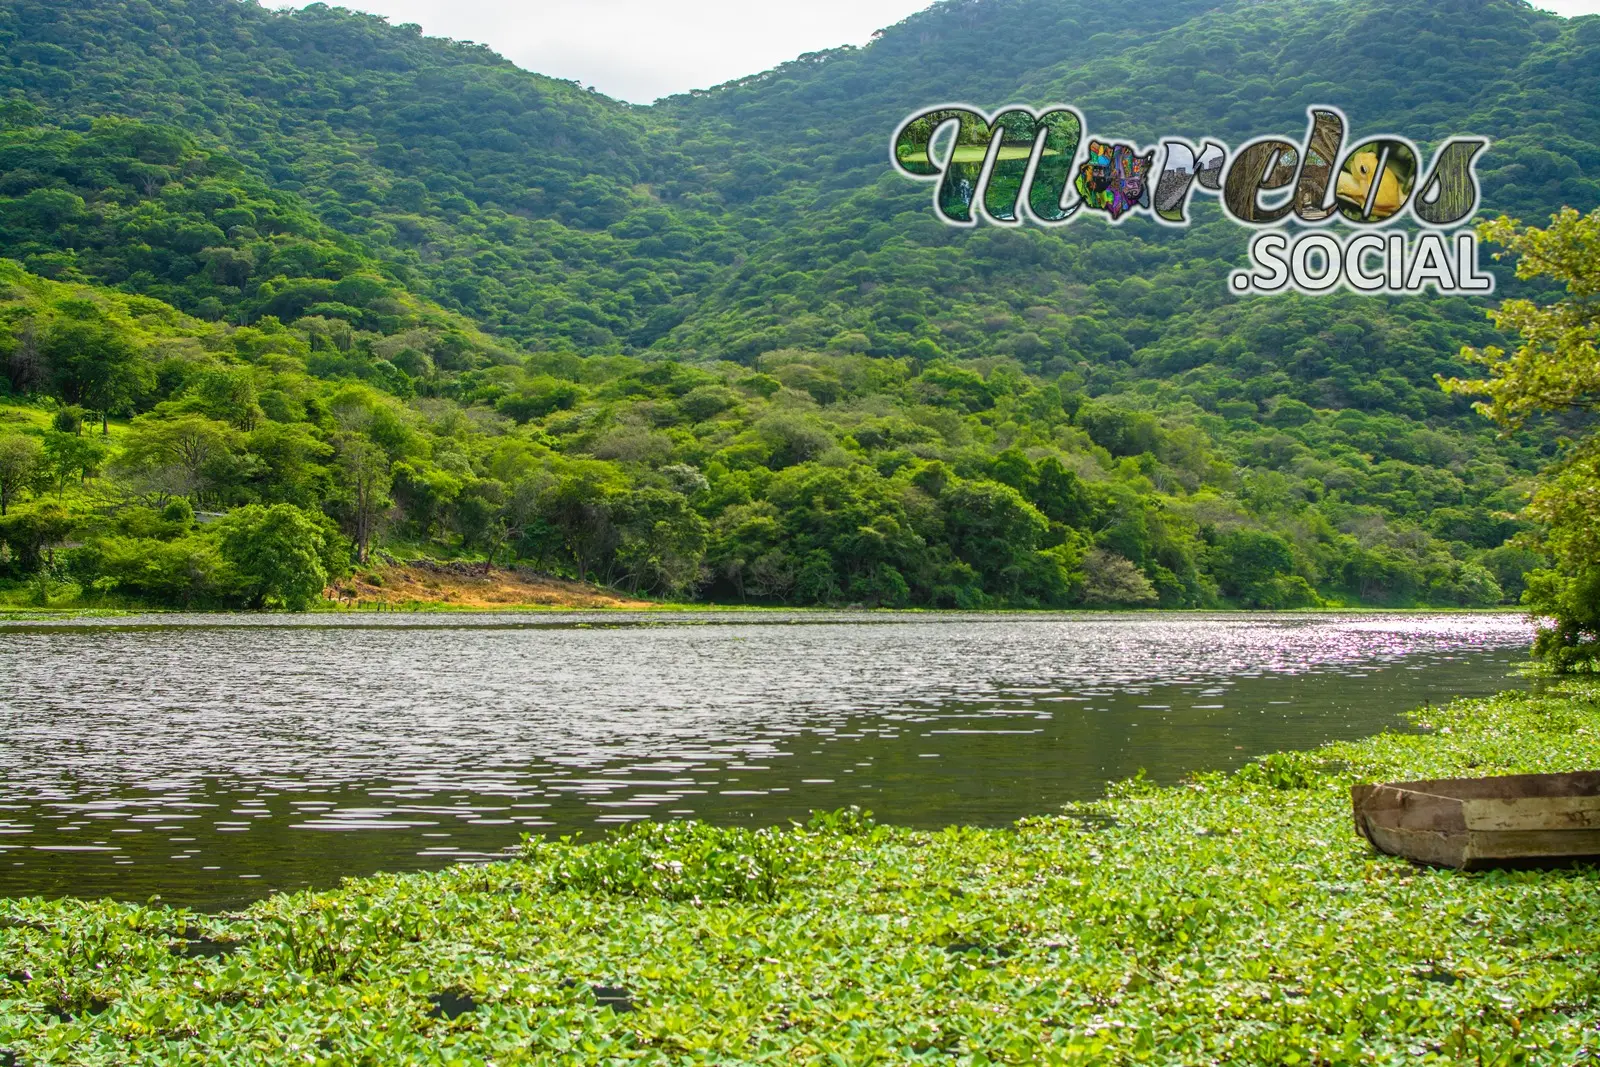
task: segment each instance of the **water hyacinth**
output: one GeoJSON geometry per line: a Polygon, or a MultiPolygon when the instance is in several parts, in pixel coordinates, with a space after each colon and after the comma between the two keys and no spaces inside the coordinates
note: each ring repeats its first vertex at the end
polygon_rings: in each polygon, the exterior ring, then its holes
{"type": "Polygon", "coordinates": [[[569,838],[556,847],[532,838],[526,845],[529,860],[547,863],[551,887],[677,901],[727,900],[770,901],[776,897],[782,876],[797,857],[797,849],[784,834],[772,830],[718,829],[696,821],[635,823],[588,847],[574,849],[569,838]]]}
{"type": "Polygon", "coordinates": [[[1427,710],[1419,731],[1264,758],[1237,775],[1204,774],[1177,788],[1122,782],[1104,800],[994,831],[959,827],[928,834],[874,824],[862,811],[829,813],[787,830],[720,829],[696,823],[640,825],[593,842],[532,842],[512,861],[432,873],[350,880],[336,890],[276,896],[237,914],[212,916],[128,903],[30,900],[0,901],[0,1046],[22,1064],[963,1063],[1545,1064],[1590,1062],[1600,1047],[1600,981],[1592,962],[1600,921],[1600,878],[1592,867],[1474,874],[1422,869],[1374,853],[1350,828],[1348,788],[1352,781],[1576,769],[1600,764],[1600,684],[1574,685],[1427,710]]]}

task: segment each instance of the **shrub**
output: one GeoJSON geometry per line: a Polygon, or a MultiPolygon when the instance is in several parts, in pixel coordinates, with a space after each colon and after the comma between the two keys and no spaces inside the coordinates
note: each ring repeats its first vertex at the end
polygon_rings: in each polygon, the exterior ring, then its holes
{"type": "Polygon", "coordinates": [[[604,892],[624,896],[698,901],[715,900],[764,901],[776,898],[782,877],[792,865],[784,835],[776,831],[715,827],[693,820],[667,823],[641,822],[587,847],[559,849],[550,870],[551,883],[557,888],[604,892]]]}
{"type": "Polygon", "coordinates": [[[329,562],[336,551],[336,539],[320,516],[314,518],[292,504],[280,504],[267,508],[254,505],[234,511],[218,524],[222,557],[231,565],[240,594],[251,607],[280,606],[292,611],[304,610],[318,597],[330,578],[329,562]]]}

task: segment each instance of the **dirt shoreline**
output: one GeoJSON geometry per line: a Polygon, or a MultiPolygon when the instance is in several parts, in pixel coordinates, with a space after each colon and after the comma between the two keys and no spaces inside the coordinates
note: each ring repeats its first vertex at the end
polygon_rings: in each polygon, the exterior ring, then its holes
{"type": "Polygon", "coordinates": [[[386,562],[358,569],[354,574],[329,586],[323,594],[330,602],[354,609],[420,604],[472,609],[527,607],[589,609],[601,608],[644,609],[659,606],[649,601],[635,599],[595,585],[553,577],[522,568],[507,569],[470,561],[450,562],[421,560],[386,562]]]}

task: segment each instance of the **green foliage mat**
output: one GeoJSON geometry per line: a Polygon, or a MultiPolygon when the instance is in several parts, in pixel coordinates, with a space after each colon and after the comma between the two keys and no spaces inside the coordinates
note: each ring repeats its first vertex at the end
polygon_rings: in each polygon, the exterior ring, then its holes
{"type": "Polygon", "coordinates": [[[535,843],[518,860],[436,873],[352,880],[336,891],[273,897],[236,916],[209,917],[132,904],[0,901],[0,1042],[29,1066],[46,1063],[919,1063],[1585,1063],[1600,1045],[1600,985],[1592,961],[1600,924],[1600,883],[1594,869],[1469,874],[1420,868],[1376,854],[1351,830],[1348,785],[1360,781],[1579,769],[1600,765],[1600,687],[1575,682],[1562,688],[1454,704],[1420,714],[1424,730],[1263,758],[1236,775],[1206,774],[1179,788],[1115,785],[1109,799],[1001,830],[901,831],[843,811],[791,830],[719,830],[692,823],[641,826],[590,844],[535,843]]]}

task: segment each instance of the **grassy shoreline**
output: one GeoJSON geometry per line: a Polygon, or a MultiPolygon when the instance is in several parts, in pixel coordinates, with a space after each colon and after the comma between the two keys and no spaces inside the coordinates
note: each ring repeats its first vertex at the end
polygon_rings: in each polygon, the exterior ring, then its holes
{"type": "Polygon", "coordinates": [[[1600,683],[1572,683],[1419,711],[1422,731],[1266,757],[1235,775],[1206,774],[1173,789],[1123,782],[1104,800],[1001,830],[904,831],[839,813],[789,831],[718,830],[680,822],[582,844],[533,844],[518,861],[432,873],[350,880],[337,890],[272,897],[237,915],[211,916],[108,902],[0,900],[0,1045],[22,1063],[463,1064],[647,1062],[980,1063],[1583,1063],[1600,1053],[1600,981],[1592,955],[1600,933],[1600,877],[1594,869],[1473,874],[1425,870],[1371,852],[1351,829],[1347,788],[1355,780],[1578,769],[1600,765],[1600,683]]]}

